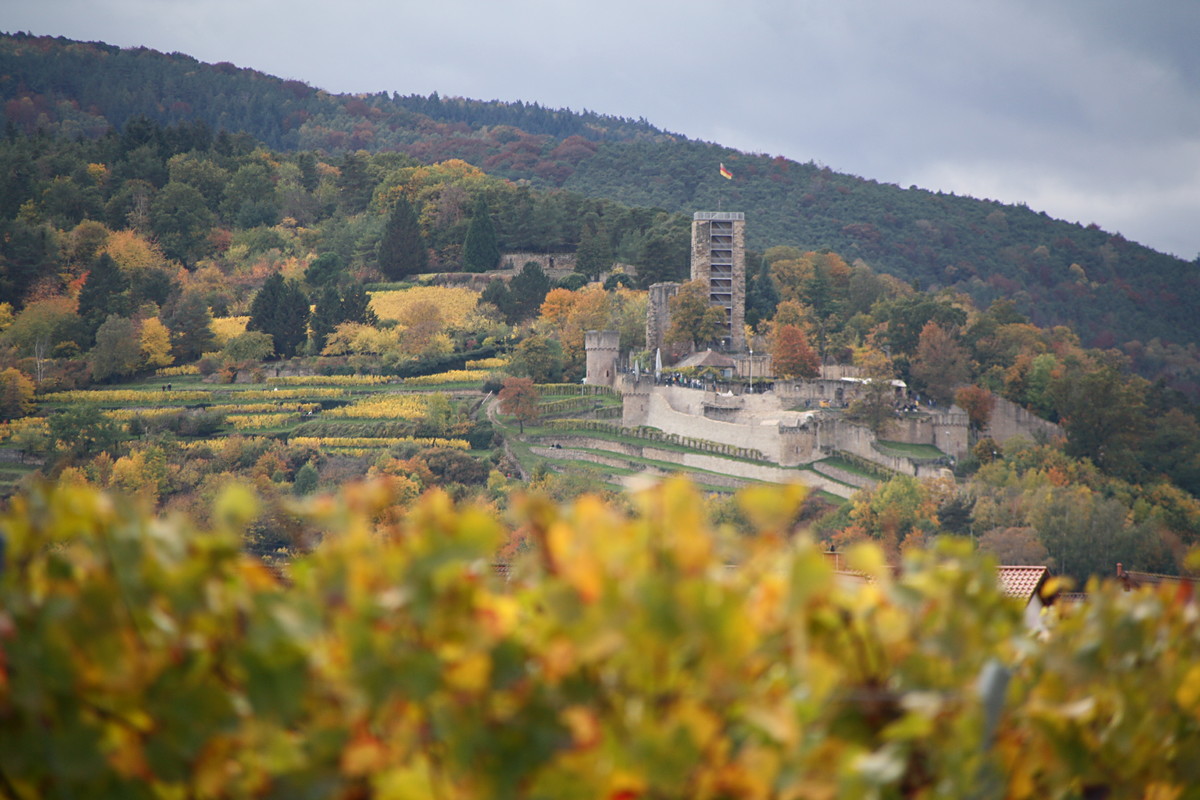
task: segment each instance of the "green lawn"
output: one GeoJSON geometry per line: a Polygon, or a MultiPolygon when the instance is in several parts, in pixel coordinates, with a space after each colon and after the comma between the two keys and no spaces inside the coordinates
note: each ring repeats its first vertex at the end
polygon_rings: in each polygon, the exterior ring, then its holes
{"type": "Polygon", "coordinates": [[[878,440],[878,449],[882,452],[904,457],[923,459],[935,459],[948,457],[946,453],[931,445],[915,444],[891,441],[878,440]]]}

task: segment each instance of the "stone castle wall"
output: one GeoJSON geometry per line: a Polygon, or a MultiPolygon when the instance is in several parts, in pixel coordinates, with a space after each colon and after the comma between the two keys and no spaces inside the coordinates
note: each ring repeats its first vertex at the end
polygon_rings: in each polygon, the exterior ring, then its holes
{"type": "Polygon", "coordinates": [[[989,423],[982,434],[1002,443],[1016,437],[1022,437],[1037,441],[1043,439],[1051,441],[1061,438],[1064,434],[1060,426],[1040,418],[1024,408],[1004,398],[996,397],[995,404],[989,423]]]}
{"type": "Polygon", "coordinates": [[[946,411],[917,416],[908,415],[890,422],[880,438],[887,440],[915,444],[932,445],[947,454],[960,459],[969,452],[969,421],[966,413],[956,407],[946,411]]]}

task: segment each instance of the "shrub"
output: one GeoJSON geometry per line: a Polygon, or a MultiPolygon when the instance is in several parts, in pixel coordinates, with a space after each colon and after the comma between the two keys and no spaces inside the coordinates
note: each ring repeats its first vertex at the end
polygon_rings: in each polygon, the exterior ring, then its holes
{"type": "Polygon", "coordinates": [[[67,484],[16,497],[0,515],[8,567],[0,573],[0,769],[4,794],[16,797],[170,796],[625,797],[1185,797],[1195,793],[1200,745],[1200,616],[1185,593],[1092,584],[1087,601],[1052,613],[1038,637],[1023,628],[1021,605],[1002,595],[994,568],[961,541],[910,554],[897,575],[870,546],[846,554],[853,573],[838,574],[810,540],[789,538],[801,489],[763,486],[739,495],[739,508],[759,536],[737,537],[708,529],[700,495],[676,482],[636,496],[629,515],[588,496],[565,508],[532,497],[503,520],[481,508],[454,508],[444,492],[430,492],[401,517],[392,502],[412,481],[391,477],[344,489],[344,502],[260,507],[248,488],[234,484],[215,499],[212,529],[199,529],[176,516],[151,520],[138,504],[67,484]],[[307,534],[321,543],[275,575],[242,547],[273,557],[307,534]],[[490,567],[497,551],[519,533],[532,543],[502,581],[490,567]]]}

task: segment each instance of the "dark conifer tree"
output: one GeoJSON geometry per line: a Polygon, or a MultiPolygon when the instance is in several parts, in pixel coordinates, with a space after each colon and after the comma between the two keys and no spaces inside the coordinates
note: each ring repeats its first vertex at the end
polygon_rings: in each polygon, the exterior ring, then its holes
{"type": "Polygon", "coordinates": [[[406,198],[401,197],[397,202],[388,219],[378,250],[377,258],[380,269],[389,280],[400,280],[411,275],[421,274],[428,269],[428,257],[427,246],[421,232],[415,212],[406,198]]]}
{"type": "Polygon", "coordinates": [[[347,214],[357,214],[365,210],[370,202],[373,189],[364,158],[356,153],[351,152],[345,154],[340,165],[340,173],[337,180],[340,201],[347,214]]]}
{"type": "Polygon", "coordinates": [[[770,273],[770,265],[764,257],[760,263],[758,270],[751,276],[746,294],[745,322],[755,327],[761,320],[773,317],[780,300],[780,294],[770,273]]]}
{"type": "Polygon", "coordinates": [[[370,297],[361,283],[351,283],[342,287],[339,298],[341,317],[341,322],[353,322],[373,326],[378,324],[378,317],[370,307],[370,297]]]}
{"type": "Polygon", "coordinates": [[[171,336],[172,352],[178,362],[183,363],[193,361],[214,348],[215,338],[211,325],[212,317],[208,306],[202,297],[194,292],[185,292],[166,308],[162,317],[162,321],[170,331],[171,336]]]}
{"type": "Polygon", "coordinates": [[[550,279],[536,262],[529,260],[511,281],[509,287],[511,308],[506,312],[507,321],[512,324],[535,316],[551,287],[550,279]]]}
{"type": "Polygon", "coordinates": [[[125,274],[107,253],[102,253],[95,261],[80,291],[78,313],[85,328],[87,341],[80,343],[86,347],[90,347],[97,331],[111,313],[122,317],[129,313],[129,282],[125,274]]]}
{"type": "Polygon", "coordinates": [[[603,225],[594,219],[591,223],[586,223],[582,226],[576,257],[575,271],[583,275],[589,280],[597,280],[602,273],[610,269],[613,263],[613,256],[608,234],[603,225]]]}
{"type": "Polygon", "coordinates": [[[247,329],[260,331],[273,337],[275,356],[281,358],[294,356],[300,343],[306,340],[310,313],[308,298],[295,281],[285,280],[281,273],[274,273],[264,284],[252,302],[247,329]]]}
{"type": "Polygon", "coordinates": [[[342,303],[337,289],[331,286],[325,286],[318,292],[310,323],[310,334],[314,352],[320,353],[327,341],[328,337],[342,321],[342,303]]]}
{"type": "Polygon", "coordinates": [[[477,200],[465,238],[463,252],[463,267],[468,272],[484,272],[495,268],[499,262],[501,254],[498,244],[497,236],[486,200],[481,194],[477,200]]]}
{"type": "Polygon", "coordinates": [[[324,347],[330,334],[342,323],[350,322],[371,325],[377,324],[378,318],[370,307],[370,297],[361,284],[351,283],[339,288],[327,285],[320,290],[317,296],[309,326],[314,351],[319,352],[324,347]]]}
{"type": "Polygon", "coordinates": [[[512,295],[508,285],[504,280],[497,278],[490,281],[478,298],[478,303],[489,303],[495,306],[507,321],[512,315],[512,295]]]}
{"type": "Polygon", "coordinates": [[[687,254],[685,248],[664,235],[651,235],[646,238],[638,254],[638,277],[641,288],[647,288],[656,283],[681,280],[687,273],[687,254]]]}

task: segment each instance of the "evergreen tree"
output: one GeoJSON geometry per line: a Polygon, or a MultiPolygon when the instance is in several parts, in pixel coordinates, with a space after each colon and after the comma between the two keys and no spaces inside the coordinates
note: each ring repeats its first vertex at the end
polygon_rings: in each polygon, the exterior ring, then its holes
{"type": "Polygon", "coordinates": [[[336,288],[329,286],[325,286],[318,293],[310,322],[310,330],[313,352],[320,353],[327,341],[328,337],[342,321],[342,309],[341,298],[336,288]]]}
{"type": "Polygon", "coordinates": [[[360,284],[355,283],[338,288],[326,286],[321,289],[317,296],[310,322],[310,334],[314,351],[319,353],[324,347],[330,334],[342,323],[351,322],[369,325],[378,324],[378,318],[370,306],[370,297],[360,284]]]}
{"type": "MultiPolygon", "coordinates": [[[[643,243],[638,254],[638,277],[641,288],[646,289],[653,284],[679,280],[686,274],[687,260],[686,249],[666,236],[651,235],[643,243]]],[[[747,307],[747,319],[749,316],[749,307],[747,307]]]]}
{"type": "Polygon", "coordinates": [[[348,152],[343,157],[336,184],[339,191],[339,200],[347,214],[358,214],[365,210],[370,202],[373,189],[365,158],[357,152],[348,152]]]}
{"type": "Polygon", "coordinates": [[[428,253],[426,243],[421,233],[416,215],[411,205],[406,198],[401,197],[397,202],[386,223],[383,235],[379,244],[377,258],[380,269],[389,280],[400,280],[408,276],[426,272],[428,265],[428,253]]]}
{"type": "Polygon", "coordinates": [[[162,317],[162,321],[171,332],[172,353],[179,364],[196,360],[203,354],[212,350],[215,343],[215,336],[212,329],[212,318],[208,305],[198,293],[189,291],[180,295],[173,303],[169,304],[162,317]]]}
{"type": "Polygon", "coordinates": [[[765,319],[769,319],[774,315],[781,298],[778,289],[770,273],[770,266],[765,258],[760,261],[759,269],[751,276],[747,290],[746,297],[745,320],[748,325],[757,326],[759,322],[765,319]]]}
{"type": "Polygon", "coordinates": [[[496,234],[486,199],[480,194],[476,202],[464,243],[463,254],[463,265],[465,270],[471,272],[484,272],[495,268],[501,256],[496,234]]]}
{"type": "Polygon", "coordinates": [[[495,306],[507,321],[512,316],[512,294],[507,282],[499,278],[490,281],[478,298],[477,303],[489,303],[495,306]]]}
{"type": "Polygon", "coordinates": [[[182,262],[186,265],[192,264],[208,247],[208,237],[216,220],[200,192],[188,184],[174,182],[166,185],[150,203],[150,217],[152,229],[165,254],[182,262]]]}
{"type": "Polygon", "coordinates": [[[304,279],[311,289],[321,286],[335,284],[344,270],[344,261],[337,253],[325,252],[313,259],[309,264],[305,272],[304,279]]]}
{"type": "Polygon", "coordinates": [[[110,314],[123,315],[129,313],[129,282],[125,274],[111,257],[106,253],[102,253],[96,260],[87,277],[80,291],[78,313],[85,327],[87,341],[82,343],[85,347],[91,345],[97,331],[110,314]]]}
{"type": "Polygon", "coordinates": [[[579,245],[577,249],[575,271],[583,275],[589,280],[598,280],[600,274],[612,267],[613,257],[608,233],[598,221],[593,220],[582,226],[579,245]]]}
{"type": "Polygon", "coordinates": [[[343,322],[353,322],[372,326],[377,325],[379,321],[377,315],[370,307],[371,297],[360,283],[351,283],[342,287],[340,294],[341,317],[343,322]]]}
{"type": "Polygon", "coordinates": [[[254,330],[269,334],[273,339],[275,357],[284,358],[295,355],[297,348],[307,337],[308,320],[310,315],[308,298],[295,281],[284,279],[281,273],[274,273],[264,284],[252,302],[246,330],[254,330]]]}
{"type": "Polygon", "coordinates": [[[509,291],[510,307],[506,312],[506,320],[511,324],[536,316],[540,307],[551,287],[550,279],[536,262],[530,261],[525,263],[521,270],[511,281],[508,287],[509,291]]]}

